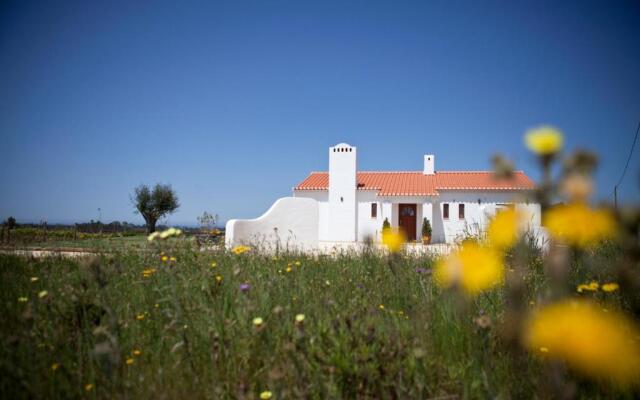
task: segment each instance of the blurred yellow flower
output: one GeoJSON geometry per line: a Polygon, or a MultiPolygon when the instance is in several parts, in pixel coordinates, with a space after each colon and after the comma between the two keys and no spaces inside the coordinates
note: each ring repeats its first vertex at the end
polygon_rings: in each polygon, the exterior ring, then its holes
{"type": "Polygon", "coordinates": [[[175,262],[177,260],[176,257],[172,256],[169,258],[170,261],[175,262]]]}
{"type": "Polygon", "coordinates": [[[155,231],[148,235],[147,240],[150,242],[154,241],[159,235],[160,233],[157,231],[155,231]]]}
{"type": "Polygon", "coordinates": [[[300,265],[301,267],[301,262],[299,261],[295,261],[295,265],[299,267],[300,265]]]}
{"type": "Polygon", "coordinates": [[[565,361],[571,367],[593,378],[610,380],[620,385],[624,385],[637,382],[640,377],[640,331],[631,320],[621,314],[602,311],[598,305],[586,301],[566,300],[541,309],[530,318],[525,325],[523,343],[532,351],[543,348],[548,348],[547,357],[565,361]]]}
{"type": "Polygon", "coordinates": [[[386,309],[384,308],[386,307],[382,304],[379,304],[378,308],[382,310],[386,309]]]}
{"type": "Polygon", "coordinates": [[[239,245],[241,246],[237,246],[232,249],[232,252],[236,254],[241,254],[246,252],[250,250],[251,249],[249,246],[239,245]]]}
{"type": "Polygon", "coordinates": [[[479,244],[475,242],[464,242],[462,246],[447,257],[437,261],[434,270],[434,278],[439,286],[444,287],[450,287],[454,285],[459,285],[468,295],[475,295],[485,290],[501,284],[504,280],[504,268],[502,255],[497,251],[493,249],[479,244]]]}
{"type": "Polygon", "coordinates": [[[604,209],[593,209],[583,203],[569,203],[571,204],[554,206],[543,215],[543,224],[548,230],[551,236],[555,239],[577,247],[589,247],[605,239],[614,238],[616,231],[616,225],[613,217],[611,213],[604,209]]]}
{"type": "Polygon", "coordinates": [[[602,290],[606,292],[611,292],[615,291],[619,289],[619,285],[616,283],[607,283],[602,285],[602,290]]]}
{"type": "Polygon", "coordinates": [[[406,242],[406,237],[402,231],[389,228],[387,228],[382,230],[382,243],[388,248],[391,253],[396,253],[402,250],[402,245],[406,242]]]}
{"type": "Polygon", "coordinates": [[[287,272],[291,272],[292,271],[292,267],[288,266],[285,270],[287,272]]]}
{"type": "Polygon", "coordinates": [[[215,279],[217,283],[221,283],[223,279],[223,277],[219,275],[217,275],[216,274],[215,279]]]}
{"type": "Polygon", "coordinates": [[[260,393],[260,399],[263,400],[268,400],[272,398],[272,392],[268,391],[264,391],[260,393]]]}
{"type": "Polygon", "coordinates": [[[137,314],[136,317],[136,319],[140,321],[144,320],[145,316],[144,314],[137,314]]]}
{"type": "Polygon", "coordinates": [[[298,323],[302,323],[305,319],[305,315],[303,314],[297,314],[295,317],[295,322],[298,323]]]}
{"type": "Polygon", "coordinates": [[[168,257],[165,255],[164,254],[161,258],[162,261],[164,262],[168,261],[168,257]]]}
{"type": "Polygon", "coordinates": [[[262,318],[258,317],[257,317],[253,319],[252,322],[254,326],[258,327],[262,326],[264,322],[262,318]]]}
{"type": "Polygon", "coordinates": [[[89,392],[90,391],[94,388],[94,384],[89,383],[91,384],[86,384],[85,387],[85,391],[89,392]]]}
{"type": "Polygon", "coordinates": [[[133,362],[135,362],[133,358],[127,358],[126,363],[127,365],[131,365],[135,363],[133,362]]]}
{"type": "Polygon", "coordinates": [[[141,355],[141,351],[136,349],[137,350],[133,350],[132,354],[135,356],[139,356],[141,355]]]}
{"type": "Polygon", "coordinates": [[[562,148],[563,142],[563,134],[556,128],[549,126],[541,126],[527,131],[525,135],[525,145],[533,152],[541,156],[550,155],[556,153],[562,148]]]}
{"type": "Polygon", "coordinates": [[[60,364],[58,363],[53,363],[51,366],[51,370],[55,372],[58,368],[59,370],[60,364]]]}
{"type": "Polygon", "coordinates": [[[28,298],[23,296],[18,298],[18,302],[19,302],[23,303],[28,301],[28,298]]]}
{"type": "Polygon", "coordinates": [[[499,249],[505,249],[513,246],[518,240],[523,224],[522,224],[524,217],[523,213],[514,209],[508,209],[506,210],[500,211],[491,219],[487,231],[487,236],[490,244],[499,249]]]}
{"type": "Polygon", "coordinates": [[[39,298],[43,298],[47,296],[48,295],[48,291],[47,290],[43,290],[39,292],[38,295],[39,298]]]}
{"type": "Polygon", "coordinates": [[[31,277],[30,280],[32,282],[36,282],[40,279],[37,277],[31,277]]]}
{"type": "Polygon", "coordinates": [[[217,264],[214,260],[211,264],[211,267],[214,268],[218,265],[217,264]]]}
{"type": "Polygon", "coordinates": [[[156,272],[156,269],[154,268],[150,268],[143,270],[142,274],[144,278],[148,278],[156,272]]]}
{"type": "Polygon", "coordinates": [[[597,291],[599,288],[599,283],[595,281],[593,281],[588,284],[582,284],[578,285],[577,290],[578,293],[581,293],[586,290],[587,291],[597,291]]]}

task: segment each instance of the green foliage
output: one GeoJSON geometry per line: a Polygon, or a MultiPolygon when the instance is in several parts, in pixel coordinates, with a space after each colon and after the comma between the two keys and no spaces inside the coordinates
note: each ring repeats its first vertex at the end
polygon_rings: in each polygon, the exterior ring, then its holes
{"type": "Polygon", "coordinates": [[[423,217],[422,230],[422,236],[425,237],[431,237],[432,233],[432,228],[430,223],[428,219],[425,217],[424,219],[423,217]]]}
{"type": "MultiPolygon", "coordinates": [[[[0,278],[4,284],[0,296],[0,341],[0,392],[3,398],[74,398],[90,396],[101,398],[182,398],[186,392],[195,398],[256,398],[261,391],[271,390],[276,398],[528,398],[537,396],[542,364],[535,358],[512,359],[498,330],[506,302],[502,289],[488,292],[460,307],[460,299],[435,287],[430,274],[433,259],[398,257],[391,268],[387,259],[371,253],[308,257],[291,253],[278,257],[249,253],[238,255],[227,252],[202,253],[187,239],[177,239],[143,251],[113,252],[90,261],[55,258],[38,260],[0,254],[0,278]],[[481,314],[493,323],[483,328],[474,322],[481,314]],[[258,329],[251,323],[254,317],[263,317],[264,325],[258,329]],[[300,312],[306,316],[303,325],[293,322],[300,312]],[[239,290],[242,283],[251,285],[248,291],[239,290]],[[88,393],[84,387],[94,385],[88,393]]],[[[531,252],[527,292],[532,301],[543,290],[544,280],[539,253],[531,252]]],[[[617,393],[591,387],[577,386],[577,397],[616,397],[617,393]]]]}
{"type": "Polygon", "coordinates": [[[136,208],[137,212],[141,214],[145,220],[148,233],[155,232],[157,221],[164,216],[175,212],[179,207],[179,203],[177,195],[170,185],[165,185],[157,183],[152,191],[147,185],[142,184],[134,189],[133,201],[136,208]]]}
{"type": "Polygon", "coordinates": [[[388,218],[385,218],[383,222],[382,229],[384,230],[386,229],[390,229],[391,226],[389,220],[388,222],[388,218]]]}

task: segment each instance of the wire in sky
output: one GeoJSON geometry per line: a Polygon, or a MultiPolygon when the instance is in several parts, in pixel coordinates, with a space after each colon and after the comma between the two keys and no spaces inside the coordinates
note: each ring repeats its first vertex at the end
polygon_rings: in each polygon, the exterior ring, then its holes
{"type": "Polygon", "coordinates": [[[630,162],[638,137],[638,133],[640,132],[640,121],[638,124],[638,128],[637,128],[632,146],[627,160],[622,174],[616,186],[619,186],[624,178],[630,162]]]}
{"type": "Polygon", "coordinates": [[[617,187],[619,187],[623,180],[625,176],[632,156],[638,137],[638,135],[640,131],[640,121],[637,128],[632,146],[623,171],[617,183],[614,187],[614,189],[609,197],[614,194],[615,191],[617,187]]]}

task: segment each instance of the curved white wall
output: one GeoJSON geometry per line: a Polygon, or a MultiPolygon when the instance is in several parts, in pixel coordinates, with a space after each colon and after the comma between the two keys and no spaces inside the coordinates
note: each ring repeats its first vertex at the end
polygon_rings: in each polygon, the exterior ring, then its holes
{"type": "Polygon", "coordinates": [[[284,248],[302,250],[314,249],[318,247],[319,221],[319,208],[318,203],[315,199],[296,197],[285,197],[277,200],[265,214],[258,218],[246,220],[233,219],[228,221],[226,225],[225,242],[227,247],[231,248],[240,245],[252,245],[272,250],[279,246],[280,250],[284,248]]]}

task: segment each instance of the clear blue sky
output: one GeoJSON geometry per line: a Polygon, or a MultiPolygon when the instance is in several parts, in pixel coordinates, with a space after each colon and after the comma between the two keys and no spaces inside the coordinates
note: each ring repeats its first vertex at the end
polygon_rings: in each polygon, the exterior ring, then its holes
{"type": "MultiPolygon", "coordinates": [[[[183,203],[169,223],[193,223],[205,209],[226,218],[258,216],[312,170],[327,170],[328,147],[342,141],[358,146],[360,170],[421,170],[423,153],[434,153],[439,170],[488,169],[490,155],[501,151],[534,178],[538,177],[534,162],[522,145],[522,132],[541,123],[554,124],[566,132],[568,149],[583,147],[599,151],[602,164],[597,176],[598,198],[606,197],[622,171],[640,116],[640,2],[504,2],[296,1],[217,2],[107,1],[47,2],[3,1],[0,8],[0,219],[13,214],[19,221],[71,222],[97,219],[100,206],[104,221],[121,220],[141,222],[128,197],[138,183],[171,182],[183,203]]],[[[640,157],[636,152],[620,192],[622,201],[639,201],[640,157]]]]}

